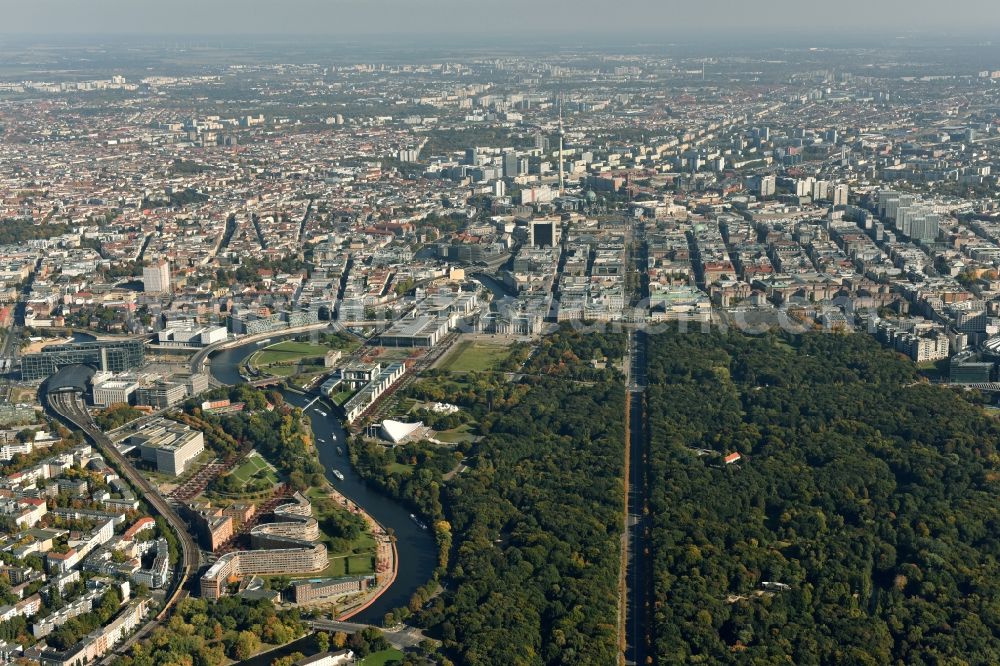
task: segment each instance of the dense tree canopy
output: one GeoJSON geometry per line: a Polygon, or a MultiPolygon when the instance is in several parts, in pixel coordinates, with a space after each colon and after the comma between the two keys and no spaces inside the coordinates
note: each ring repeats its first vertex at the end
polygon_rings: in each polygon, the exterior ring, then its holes
{"type": "Polygon", "coordinates": [[[812,334],[795,337],[668,333],[649,338],[649,412],[651,428],[653,547],[656,604],[654,633],[659,663],[824,664],[1000,664],[1000,584],[997,580],[1000,510],[996,502],[999,426],[981,407],[956,392],[917,381],[912,363],[883,349],[868,337],[812,334]],[[737,451],[743,459],[727,466],[721,456],[737,451]]]}
{"type": "Polygon", "coordinates": [[[250,601],[236,597],[224,597],[216,601],[188,598],[183,601],[167,623],[155,629],[150,637],[133,646],[127,656],[116,657],[113,663],[117,666],[164,666],[178,664],[217,666],[228,663],[228,659],[241,660],[254,656],[261,651],[263,643],[281,645],[301,636],[306,628],[297,610],[277,611],[269,600],[250,601]]]}
{"type": "Polygon", "coordinates": [[[53,224],[37,224],[30,220],[20,219],[2,219],[0,223],[0,245],[23,243],[32,240],[46,239],[65,234],[72,230],[69,225],[52,223],[53,224]]]}
{"type": "Polygon", "coordinates": [[[624,442],[624,388],[617,370],[595,368],[590,359],[610,357],[619,362],[624,348],[622,335],[581,335],[566,328],[547,339],[529,363],[519,384],[498,382],[492,407],[480,423],[481,439],[474,444],[469,456],[470,469],[445,487],[445,512],[454,534],[449,591],[426,611],[423,619],[439,633],[459,662],[473,666],[489,664],[590,664],[602,666],[616,663],[616,616],[623,492],[624,442]],[[587,383],[547,376],[555,365],[565,377],[586,377],[587,383]]]}
{"type": "Polygon", "coordinates": [[[96,424],[105,432],[118,428],[142,416],[144,412],[125,403],[116,403],[107,407],[96,414],[94,418],[96,424]]]}

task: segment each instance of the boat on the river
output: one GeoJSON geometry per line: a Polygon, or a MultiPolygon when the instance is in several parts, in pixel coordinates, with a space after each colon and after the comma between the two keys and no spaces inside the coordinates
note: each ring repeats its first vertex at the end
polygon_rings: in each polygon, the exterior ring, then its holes
{"type": "Polygon", "coordinates": [[[414,514],[412,513],[411,512],[410,517],[421,529],[427,529],[427,525],[420,521],[418,517],[414,514]]]}
{"type": "MultiPolygon", "coordinates": [[[[285,387],[278,387],[288,404],[303,408],[313,420],[313,443],[320,437],[327,441],[316,446],[315,453],[323,464],[323,471],[335,489],[352,503],[363,509],[382,525],[394,525],[403,530],[410,529],[405,535],[406,543],[399,546],[404,553],[400,560],[398,576],[381,597],[351,619],[360,622],[381,624],[387,611],[407,604],[415,591],[432,578],[437,561],[437,552],[429,519],[426,529],[406,528],[409,512],[414,510],[384,492],[374,484],[361,483],[353,474],[349,484],[346,477],[350,472],[348,434],[341,438],[340,420],[326,402],[309,403],[316,397],[305,392],[290,391],[285,387]],[[316,407],[330,413],[323,424],[317,421],[316,407]],[[336,437],[332,435],[331,429],[336,429],[336,437]]],[[[206,369],[217,382],[224,384],[236,384],[241,381],[241,371],[251,382],[256,373],[247,373],[244,363],[249,356],[260,349],[257,343],[244,343],[235,347],[224,350],[213,356],[206,369]]],[[[268,666],[274,658],[268,658],[251,666],[268,666]]],[[[312,645],[299,644],[297,648],[307,653],[312,645]]]]}

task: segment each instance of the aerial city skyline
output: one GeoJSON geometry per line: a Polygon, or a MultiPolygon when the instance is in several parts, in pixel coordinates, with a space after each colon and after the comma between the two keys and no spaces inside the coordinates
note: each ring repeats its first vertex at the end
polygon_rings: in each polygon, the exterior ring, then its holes
{"type": "Polygon", "coordinates": [[[49,666],[228,666],[508,666],[724,664],[1000,664],[998,485],[1000,478],[1000,104],[1000,10],[991,3],[618,3],[479,3],[439,0],[162,3],[38,1],[5,8],[0,61],[0,662],[49,666]]]}

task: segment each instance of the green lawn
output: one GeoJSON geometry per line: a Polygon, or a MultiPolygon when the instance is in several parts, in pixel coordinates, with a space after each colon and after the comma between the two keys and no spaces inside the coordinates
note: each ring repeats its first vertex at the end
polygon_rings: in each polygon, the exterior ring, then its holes
{"type": "Polygon", "coordinates": [[[336,394],[331,397],[332,402],[339,406],[341,406],[349,400],[355,393],[352,389],[347,389],[336,394]]]}
{"type": "Polygon", "coordinates": [[[244,461],[232,474],[240,482],[245,483],[259,472],[269,469],[267,464],[260,456],[254,455],[250,455],[244,461]]]}
{"type": "Polygon", "coordinates": [[[329,349],[325,346],[306,342],[284,341],[267,347],[255,354],[252,363],[259,368],[264,368],[279,363],[289,363],[296,362],[304,358],[315,357],[323,357],[329,349]]]}
{"type": "Polygon", "coordinates": [[[434,438],[446,443],[451,443],[470,442],[474,440],[474,436],[471,432],[472,426],[467,423],[454,429],[437,432],[434,438]]]}
{"type": "Polygon", "coordinates": [[[232,474],[235,479],[245,486],[250,480],[256,477],[263,477],[268,479],[272,484],[276,484],[278,480],[276,476],[264,459],[258,455],[252,455],[247,457],[244,461],[232,474]]]}
{"type": "Polygon", "coordinates": [[[347,558],[347,575],[357,575],[374,573],[374,555],[356,555],[347,558]]]}
{"type": "Polygon", "coordinates": [[[390,649],[368,655],[360,662],[360,666],[383,666],[397,662],[401,662],[404,656],[402,652],[394,648],[390,649]]]}
{"type": "Polygon", "coordinates": [[[509,347],[470,341],[463,341],[447,357],[443,362],[441,367],[447,371],[457,372],[488,371],[509,354],[509,347]]]}
{"type": "Polygon", "coordinates": [[[413,466],[401,463],[394,462],[389,464],[389,473],[397,473],[405,475],[409,475],[413,471],[413,466]]]}
{"type": "Polygon", "coordinates": [[[278,377],[288,377],[296,373],[297,367],[293,365],[286,366],[282,365],[270,365],[272,366],[258,367],[260,369],[271,375],[278,377]]]}

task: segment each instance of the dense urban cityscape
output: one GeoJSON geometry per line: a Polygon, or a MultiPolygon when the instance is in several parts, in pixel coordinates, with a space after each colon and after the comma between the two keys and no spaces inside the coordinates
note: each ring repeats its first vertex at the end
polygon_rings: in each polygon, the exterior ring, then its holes
{"type": "Polygon", "coordinates": [[[68,666],[428,664],[1000,664],[1000,539],[1000,48],[990,43],[888,38],[862,47],[653,43],[550,47],[340,47],[331,43],[186,39],[50,41],[26,37],[10,42],[0,69],[0,662],[68,666]]]}

